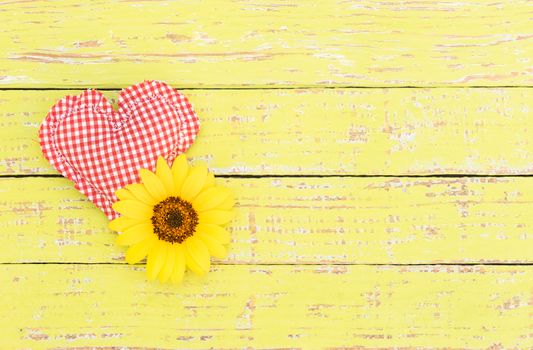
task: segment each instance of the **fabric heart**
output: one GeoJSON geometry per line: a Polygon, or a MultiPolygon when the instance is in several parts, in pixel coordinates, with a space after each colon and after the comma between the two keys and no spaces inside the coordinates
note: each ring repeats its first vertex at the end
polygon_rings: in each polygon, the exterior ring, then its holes
{"type": "Polygon", "coordinates": [[[192,144],[199,130],[199,120],[188,100],[184,95],[160,81],[146,81],[125,89],[120,93],[118,103],[118,112],[113,110],[111,103],[97,90],[88,90],[77,96],[67,96],[56,103],[49,112],[39,130],[40,143],[44,156],[61,174],[74,182],[75,188],[84,194],[112,220],[119,216],[111,207],[116,200],[115,191],[129,184],[139,182],[139,168],[154,170],[157,159],[160,154],[170,163],[177,155],[185,152],[192,144]]]}

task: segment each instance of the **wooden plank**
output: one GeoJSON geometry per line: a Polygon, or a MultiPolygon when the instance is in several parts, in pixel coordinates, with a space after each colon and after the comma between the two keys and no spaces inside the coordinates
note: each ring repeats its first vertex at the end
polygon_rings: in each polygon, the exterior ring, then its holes
{"type": "Polygon", "coordinates": [[[463,86],[510,85],[531,86],[533,81],[533,21],[531,14],[533,3],[527,0],[496,2],[487,0],[439,1],[424,0],[403,2],[367,0],[361,1],[276,1],[270,0],[244,1],[206,0],[167,1],[142,1],[78,2],[63,0],[59,1],[6,1],[0,4],[0,46],[0,85],[12,87],[121,87],[146,79],[162,79],[183,87],[274,86],[463,86]]]}
{"type": "Polygon", "coordinates": [[[462,267],[425,266],[419,267],[326,266],[219,266],[204,278],[187,275],[183,286],[171,286],[145,282],[143,269],[124,266],[87,265],[5,265],[0,267],[0,307],[1,344],[5,348],[53,348],[86,349],[97,346],[146,348],[229,349],[245,348],[264,349],[312,348],[353,349],[530,349],[533,342],[532,304],[533,296],[533,268],[520,266],[462,267]]]}
{"type": "MultiPolygon", "coordinates": [[[[533,128],[533,89],[518,88],[498,89],[445,89],[336,89],[224,91],[202,90],[185,91],[195,106],[202,121],[201,131],[196,143],[188,153],[193,159],[206,161],[217,174],[443,174],[447,173],[476,174],[528,174],[533,172],[533,143],[530,132],[533,128]]],[[[56,99],[79,91],[0,91],[0,174],[56,174],[42,156],[38,143],[37,128],[56,99]]],[[[117,92],[106,92],[110,99],[116,99],[117,92]]]]}
{"type": "MultiPolygon", "coordinates": [[[[364,263],[426,263],[533,262],[531,233],[533,229],[533,178],[287,178],[247,179],[217,180],[233,190],[238,202],[237,216],[230,226],[232,237],[229,256],[219,263],[243,264],[252,263],[364,263]]],[[[2,178],[0,182],[0,239],[7,248],[0,256],[0,262],[10,263],[27,262],[68,262],[123,263],[124,248],[114,245],[115,234],[107,229],[107,219],[78,193],[67,180],[60,178],[2,178]]]]}

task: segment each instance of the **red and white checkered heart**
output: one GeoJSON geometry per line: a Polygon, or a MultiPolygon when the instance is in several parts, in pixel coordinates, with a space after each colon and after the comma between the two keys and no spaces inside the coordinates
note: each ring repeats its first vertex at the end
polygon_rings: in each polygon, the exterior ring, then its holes
{"type": "Polygon", "coordinates": [[[84,194],[111,219],[119,215],[110,207],[117,199],[114,192],[128,184],[139,182],[139,168],[154,170],[157,158],[160,154],[170,162],[178,155],[186,151],[192,144],[199,130],[198,118],[186,97],[163,82],[155,81],[146,81],[123,90],[119,95],[118,112],[114,111],[107,99],[98,91],[88,90],[77,96],[68,96],[58,101],[51,109],[40,128],[39,133],[41,147],[44,155],[53,166],[64,176],[74,182],[77,189],[84,194]]]}

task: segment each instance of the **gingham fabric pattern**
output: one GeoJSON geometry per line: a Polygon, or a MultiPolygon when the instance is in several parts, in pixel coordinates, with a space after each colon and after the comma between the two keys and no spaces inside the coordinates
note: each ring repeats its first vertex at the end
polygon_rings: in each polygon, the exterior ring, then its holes
{"type": "Polygon", "coordinates": [[[191,105],[186,97],[163,82],[155,81],[146,81],[123,90],[119,95],[118,112],[114,111],[112,106],[102,93],[90,89],[77,96],[67,96],[59,101],[53,106],[39,129],[40,144],[45,157],[61,174],[74,182],[76,188],[85,195],[111,219],[119,215],[110,207],[117,199],[114,192],[128,184],[139,182],[139,169],[144,168],[154,171],[158,155],[162,155],[170,163],[178,155],[186,151],[192,144],[199,130],[199,120],[191,105]]]}

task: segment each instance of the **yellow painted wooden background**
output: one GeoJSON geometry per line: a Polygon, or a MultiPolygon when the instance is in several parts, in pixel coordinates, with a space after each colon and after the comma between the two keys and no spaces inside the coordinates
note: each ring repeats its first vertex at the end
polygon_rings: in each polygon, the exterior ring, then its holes
{"type": "Polygon", "coordinates": [[[9,0],[0,1],[0,349],[397,349],[533,349],[533,41],[533,1],[447,1],[309,0],[55,1],[9,0]],[[123,262],[124,250],[116,246],[104,216],[45,161],[38,145],[37,129],[53,102],[61,97],[90,87],[102,89],[113,100],[121,88],[146,79],[162,79],[189,96],[202,121],[201,134],[188,154],[193,161],[204,161],[236,195],[239,213],[231,225],[232,241],[227,259],[214,261],[211,273],[202,278],[188,275],[181,287],[146,282],[143,265],[131,267],[123,262]]]}

